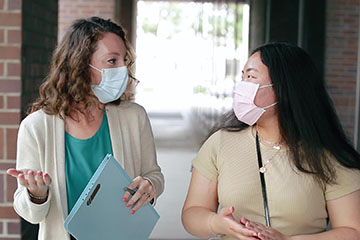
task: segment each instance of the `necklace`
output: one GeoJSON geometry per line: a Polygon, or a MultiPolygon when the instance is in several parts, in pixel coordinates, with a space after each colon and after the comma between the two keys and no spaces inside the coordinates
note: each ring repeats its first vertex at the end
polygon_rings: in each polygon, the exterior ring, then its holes
{"type": "MultiPolygon", "coordinates": [[[[278,153],[280,150],[280,145],[273,145],[273,149],[276,149],[276,151],[270,158],[266,160],[259,169],[259,172],[264,174],[267,170],[266,165],[270,163],[270,161],[274,159],[274,158],[278,153]]],[[[259,139],[258,131],[256,129],[256,138],[259,139]]],[[[259,145],[259,150],[258,150],[261,155],[260,151],[260,147],[259,145]]]]}
{"type": "Polygon", "coordinates": [[[272,161],[275,156],[276,156],[280,149],[278,149],[272,157],[268,159],[265,163],[264,162],[261,168],[260,166],[259,172],[264,173],[267,171],[266,165],[270,163],[271,159],[272,161]]]}
{"type": "Polygon", "coordinates": [[[257,125],[255,125],[255,131],[258,136],[260,142],[264,144],[272,147],[273,149],[280,150],[282,143],[280,142],[274,142],[268,141],[264,139],[263,139],[259,136],[258,131],[257,125]]]}

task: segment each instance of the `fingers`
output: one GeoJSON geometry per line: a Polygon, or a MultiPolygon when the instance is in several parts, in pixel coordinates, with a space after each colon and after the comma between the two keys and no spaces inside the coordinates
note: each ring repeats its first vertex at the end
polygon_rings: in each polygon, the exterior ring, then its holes
{"type": "Polygon", "coordinates": [[[18,176],[19,183],[23,186],[27,188],[28,188],[28,184],[25,179],[25,177],[23,173],[20,173],[18,176]]]}
{"type": "Polygon", "coordinates": [[[248,223],[249,221],[247,218],[243,217],[241,217],[240,222],[241,224],[246,225],[247,221],[248,223]]]}
{"type": "MultiPolygon", "coordinates": [[[[142,179],[139,175],[138,177],[134,178],[132,183],[128,186],[128,188],[133,189],[139,188],[137,187],[139,186],[142,179]]],[[[126,190],[123,196],[123,201],[125,202],[130,198],[131,194],[127,191],[126,190]]],[[[133,195],[132,199],[134,197],[133,195]]]]}
{"type": "Polygon", "coordinates": [[[270,227],[268,227],[260,223],[259,223],[248,221],[246,224],[246,226],[248,229],[252,229],[258,233],[257,235],[259,239],[264,240],[268,240],[277,239],[275,238],[274,237],[275,231],[270,227]]]}
{"type": "Polygon", "coordinates": [[[17,178],[19,182],[19,184],[23,186],[28,189],[29,192],[35,196],[43,196],[47,194],[48,187],[51,183],[51,179],[49,175],[47,173],[45,174],[44,175],[42,171],[36,171],[28,169],[17,170],[13,168],[11,168],[7,170],[7,174],[9,174],[9,175],[17,178]]]}
{"type": "Polygon", "coordinates": [[[131,212],[133,214],[142,206],[148,203],[153,197],[150,196],[152,195],[148,193],[144,193],[141,198],[140,198],[132,209],[131,212]]]}
{"type": "Polygon", "coordinates": [[[7,174],[13,177],[16,177],[17,178],[20,173],[21,175],[22,171],[19,171],[13,168],[11,168],[7,170],[7,174]]]}
{"type": "Polygon", "coordinates": [[[43,173],[41,171],[37,171],[35,177],[35,181],[38,187],[42,187],[46,185],[43,177],[43,173]]]}
{"type": "Polygon", "coordinates": [[[247,231],[243,232],[238,230],[235,230],[231,228],[230,231],[230,235],[237,238],[237,239],[244,240],[254,240],[258,239],[257,235],[259,235],[255,232],[245,232],[247,231]]]}
{"type": "Polygon", "coordinates": [[[43,180],[46,186],[49,186],[51,184],[51,180],[52,181],[50,176],[48,176],[50,175],[46,173],[44,174],[43,175],[43,180]]]}
{"type": "Polygon", "coordinates": [[[140,176],[137,176],[129,186],[128,188],[133,189],[137,189],[136,193],[132,196],[130,194],[130,193],[126,191],[123,197],[123,201],[127,201],[130,196],[131,196],[129,201],[127,202],[126,206],[129,207],[135,204],[133,208],[131,209],[131,213],[133,214],[142,206],[146,204],[152,200],[154,198],[155,194],[154,190],[150,182],[149,181],[144,179],[140,176]]]}
{"type": "Polygon", "coordinates": [[[220,210],[219,214],[225,216],[231,215],[235,210],[233,206],[228,206],[230,207],[225,207],[220,210]]]}
{"type": "Polygon", "coordinates": [[[30,190],[31,189],[33,189],[37,188],[37,184],[35,180],[34,173],[35,172],[30,170],[28,173],[28,174],[25,175],[25,179],[26,179],[29,185],[30,190]]]}
{"type": "Polygon", "coordinates": [[[225,223],[226,228],[223,230],[219,232],[221,232],[225,231],[226,235],[230,235],[237,238],[238,239],[257,239],[257,233],[254,231],[250,229],[245,228],[245,226],[237,221],[235,219],[233,215],[235,209],[232,205],[228,207],[223,207],[219,212],[219,216],[223,219],[223,223],[225,223]]]}
{"type": "Polygon", "coordinates": [[[257,232],[253,230],[248,229],[239,224],[234,224],[230,226],[230,230],[234,233],[235,233],[236,236],[239,235],[246,237],[257,237],[257,232]]]}

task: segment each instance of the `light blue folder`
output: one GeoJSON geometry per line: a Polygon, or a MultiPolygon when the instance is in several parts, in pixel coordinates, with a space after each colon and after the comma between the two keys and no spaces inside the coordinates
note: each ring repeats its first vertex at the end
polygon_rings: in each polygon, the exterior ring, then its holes
{"type": "Polygon", "coordinates": [[[147,240],[159,218],[159,216],[155,209],[149,204],[142,207],[133,215],[130,212],[131,208],[126,206],[122,199],[124,192],[123,188],[128,186],[132,181],[125,171],[112,155],[108,154],[99,166],[83,191],[64,223],[66,230],[78,240],[97,240],[101,239],[108,240],[147,240]]]}

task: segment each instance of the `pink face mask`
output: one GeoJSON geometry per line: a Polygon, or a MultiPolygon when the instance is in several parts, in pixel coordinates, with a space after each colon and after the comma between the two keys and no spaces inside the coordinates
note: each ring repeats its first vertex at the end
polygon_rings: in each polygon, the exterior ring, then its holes
{"type": "Polygon", "coordinates": [[[249,125],[254,125],[257,121],[267,109],[277,104],[277,102],[262,108],[255,105],[254,101],[257,91],[262,88],[270,87],[274,84],[270,84],[261,86],[258,84],[253,83],[244,81],[240,81],[237,85],[234,91],[233,112],[234,110],[235,114],[239,121],[243,122],[249,125]]]}

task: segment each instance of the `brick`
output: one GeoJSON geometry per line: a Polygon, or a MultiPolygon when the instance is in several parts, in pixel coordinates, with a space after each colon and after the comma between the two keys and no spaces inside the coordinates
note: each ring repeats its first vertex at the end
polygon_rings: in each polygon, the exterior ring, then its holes
{"type": "Polygon", "coordinates": [[[21,53],[21,49],[20,47],[8,46],[0,46],[0,59],[16,59],[16,60],[20,59],[21,53]]]}
{"type": "Polygon", "coordinates": [[[7,154],[6,159],[11,160],[15,160],[16,158],[17,137],[18,129],[9,129],[9,127],[6,131],[6,136],[7,154]]]}
{"type": "Polygon", "coordinates": [[[0,96],[0,109],[3,109],[4,107],[4,96],[0,96]]]}
{"type": "Polygon", "coordinates": [[[21,109],[21,97],[19,96],[7,96],[7,109],[21,109]]]}
{"type": "Polygon", "coordinates": [[[21,35],[21,31],[19,30],[8,30],[8,37],[7,42],[9,43],[13,43],[20,44],[22,40],[21,35]]]}
{"type": "Polygon", "coordinates": [[[4,129],[2,128],[0,128],[0,159],[4,159],[4,129]]]}
{"type": "Polygon", "coordinates": [[[14,163],[4,163],[0,161],[0,170],[6,170],[10,168],[16,168],[16,164],[14,160],[14,163]]]}
{"type": "Polygon", "coordinates": [[[12,76],[21,77],[21,64],[19,63],[8,63],[7,66],[7,76],[12,76]]]}
{"type": "Polygon", "coordinates": [[[0,206],[0,216],[4,219],[18,219],[19,217],[14,210],[13,207],[10,207],[0,206]]]}
{"type": "Polygon", "coordinates": [[[8,234],[20,234],[20,223],[10,222],[8,222],[7,225],[8,230],[8,234]]]}
{"type": "Polygon", "coordinates": [[[0,63],[0,76],[3,76],[4,74],[4,63],[0,63]]]}
{"type": "Polygon", "coordinates": [[[22,1],[20,0],[9,0],[8,3],[8,10],[21,10],[21,5],[22,1]]]}
{"type": "Polygon", "coordinates": [[[5,42],[4,35],[4,30],[2,29],[0,29],[0,43],[4,43],[5,42]]]}
{"type": "Polygon", "coordinates": [[[21,26],[21,13],[12,13],[0,12],[0,26],[21,26]]]}
{"type": "Polygon", "coordinates": [[[5,184],[4,180],[5,174],[0,174],[0,203],[4,203],[5,201],[5,199],[4,195],[5,191],[4,184],[5,184]]]}
{"type": "Polygon", "coordinates": [[[15,125],[19,125],[20,123],[20,112],[0,112],[0,125],[2,124],[15,125]]]}
{"type": "Polygon", "coordinates": [[[16,238],[4,237],[0,237],[0,240],[18,240],[21,238],[16,238]]]}
{"type": "Polygon", "coordinates": [[[81,11],[81,14],[85,16],[85,17],[88,16],[92,16],[96,14],[95,11],[96,10],[90,9],[85,9],[81,11]]]}
{"type": "Polygon", "coordinates": [[[6,175],[7,181],[6,198],[6,202],[10,203],[13,202],[13,196],[15,191],[17,187],[17,182],[16,178],[13,177],[9,175],[6,175]]]}
{"type": "Polygon", "coordinates": [[[21,81],[19,80],[0,80],[0,93],[20,93],[21,91],[21,81]]]}

